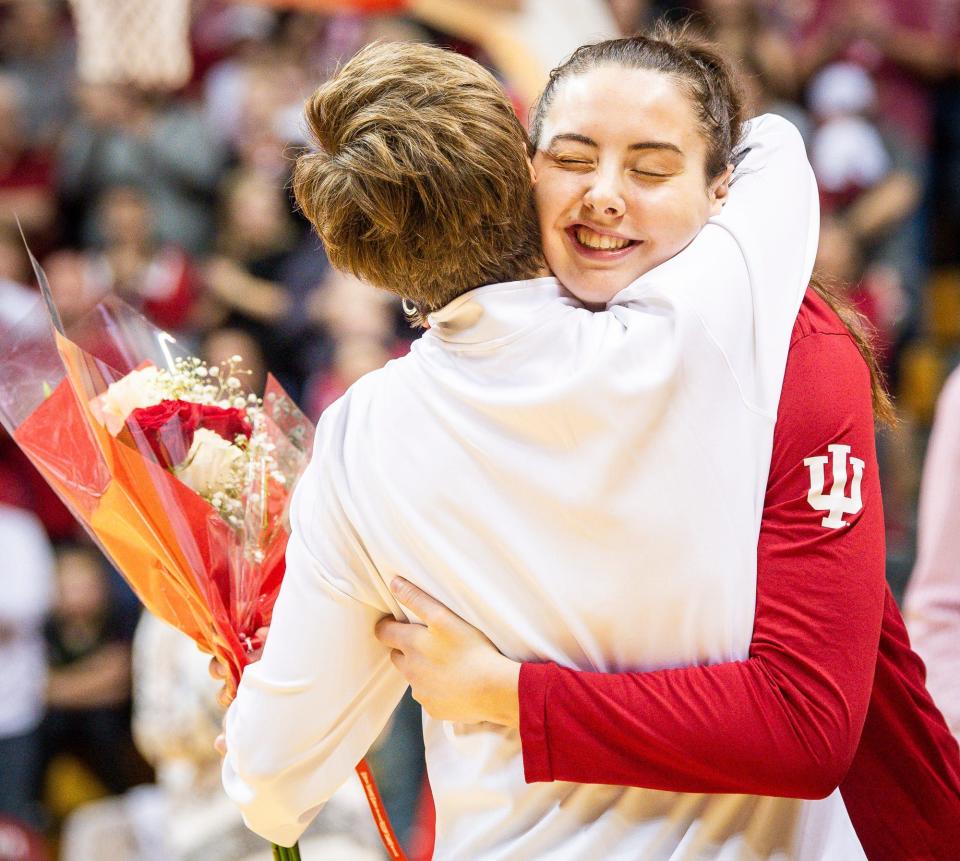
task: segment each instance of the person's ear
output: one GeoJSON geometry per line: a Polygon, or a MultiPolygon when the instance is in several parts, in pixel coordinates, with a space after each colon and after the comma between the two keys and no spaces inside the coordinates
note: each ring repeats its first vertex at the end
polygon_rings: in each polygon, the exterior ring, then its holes
{"type": "Polygon", "coordinates": [[[532,185],[536,185],[537,181],[537,176],[535,167],[531,157],[527,156],[526,158],[532,185]]]}
{"type": "Polygon", "coordinates": [[[708,191],[708,195],[710,203],[710,217],[719,215],[728,198],[730,182],[734,168],[732,164],[728,164],[725,170],[716,178],[711,182],[708,191]]]}

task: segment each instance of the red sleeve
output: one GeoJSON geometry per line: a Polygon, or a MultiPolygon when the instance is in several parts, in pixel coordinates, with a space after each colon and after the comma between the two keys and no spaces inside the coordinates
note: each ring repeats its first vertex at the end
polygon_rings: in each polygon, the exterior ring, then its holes
{"type": "Polygon", "coordinates": [[[730,793],[817,798],[831,794],[848,771],[863,727],[872,686],[885,593],[883,523],[868,372],[852,340],[844,334],[811,333],[791,346],[774,440],[773,456],[758,550],[757,601],[754,634],[747,661],[639,673],[589,673],[547,664],[523,664],[519,682],[520,726],[526,781],[560,780],[638,786],[669,791],[730,793]],[[836,494],[833,503],[807,499],[819,464],[825,466],[825,495],[836,494]],[[833,483],[834,466],[846,462],[843,488],[833,483]],[[861,469],[861,505],[856,505],[856,471],[861,469]]]}
{"type": "Polygon", "coordinates": [[[956,861],[960,844],[960,749],[925,686],[923,662],[911,648],[907,632],[891,592],[887,588],[885,610],[873,691],[862,736],[852,766],[840,786],[843,800],[869,861],[956,861]]]}

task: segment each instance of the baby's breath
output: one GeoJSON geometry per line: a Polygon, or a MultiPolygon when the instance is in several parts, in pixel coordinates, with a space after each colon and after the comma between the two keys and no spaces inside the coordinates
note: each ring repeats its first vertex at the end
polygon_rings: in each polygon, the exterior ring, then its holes
{"type": "Polygon", "coordinates": [[[218,512],[231,527],[240,530],[246,528],[248,552],[253,561],[262,561],[263,555],[259,549],[260,537],[265,518],[268,481],[285,488],[290,483],[274,454],[276,447],[269,441],[263,401],[257,395],[243,391],[242,378],[251,376],[251,372],[242,367],[242,357],[235,355],[218,364],[208,365],[197,357],[176,358],[172,369],[158,368],[158,387],[165,398],[242,411],[254,429],[250,437],[239,435],[232,442],[245,455],[237,460],[220,487],[211,492],[201,494],[218,512]]]}

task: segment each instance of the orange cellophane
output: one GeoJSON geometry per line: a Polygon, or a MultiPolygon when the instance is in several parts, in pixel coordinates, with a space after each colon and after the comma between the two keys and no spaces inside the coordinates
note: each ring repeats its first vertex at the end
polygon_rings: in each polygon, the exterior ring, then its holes
{"type": "MultiPolygon", "coordinates": [[[[231,671],[228,684],[235,689],[257,628],[270,624],[272,609],[283,576],[287,531],[284,515],[289,493],[308,460],[313,428],[271,378],[264,402],[267,434],[276,448],[279,467],[287,480],[283,486],[267,475],[248,489],[247,516],[241,529],[232,528],[210,504],[158,463],[143,440],[125,430],[114,437],[94,413],[93,404],[111,383],[137,367],[174,361],[169,349],[137,349],[139,344],[168,345],[176,342],[113,299],[103,304],[82,328],[84,340],[91,341],[91,329],[96,330],[97,353],[110,357],[112,365],[53,328],[52,340],[34,339],[31,354],[57,352],[62,378],[52,388],[46,379],[36,381],[31,390],[47,389],[45,397],[18,422],[6,416],[11,435],[151,612],[190,636],[205,651],[220,658],[231,671]]],[[[22,389],[33,363],[19,363],[16,384],[22,389]]],[[[38,364],[49,375],[53,361],[46,354],[38,364]]],[[[0,390],[14,383],[4,376],[0,369],[0,390]]]]}

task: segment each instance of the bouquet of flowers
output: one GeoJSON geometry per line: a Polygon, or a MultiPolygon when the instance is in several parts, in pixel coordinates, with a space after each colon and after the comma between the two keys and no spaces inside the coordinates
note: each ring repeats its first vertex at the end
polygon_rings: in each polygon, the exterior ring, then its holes
{"type": "MultiPolygon", "coordinates": [[[[172,336],[158,329],[112,295],[76,319],[62,321],[43,270],[33,261],[44,302],[0,341],[0,421],[151,612],[182,631],[231,670],[227,683],[234,692],[262,627],[268,626],[283,576],[288,529],[286,514],[293,488],[309,461],[314,428],[271,376],[261,397],[246,390],[241,356],[212,367],[182,350],[172,336]]],[[[390,858],[403,858],[365,761],[356,767],[390,858]]],[[[273,847],[276,859],[300,858],[297,848],[273,847]]]]}

